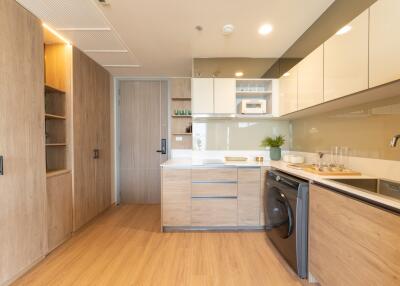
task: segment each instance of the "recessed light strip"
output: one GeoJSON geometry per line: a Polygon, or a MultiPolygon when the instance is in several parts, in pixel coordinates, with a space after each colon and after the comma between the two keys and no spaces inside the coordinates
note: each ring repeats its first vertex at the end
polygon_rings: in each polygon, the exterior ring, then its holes
{"type": "Polygon", "coordinates": [[[84,50],[84,52],[91,53],[128,53],[128,50],[102,50],[90,49],[92,50],[88,49],[90,50],[84,50]]]}
{"type": "Polygon", "coordinates": [[[103,65],[103,67],[114,67],[125,68],[129,68],[133,67],[136,68],[141,67],[141,65],[135,64],[130,65],[124,64],[126,65],[122,64],[105,64],[107,65],[103,65]]]}
{"type": "Polygon", "coordinates": [[[68,45],[71,45],[70,41],[69,41],[66,39],[56,31],[48,25],[47,24],[43,22],[42,25],[42,26],[57,37],[68,45]]]}

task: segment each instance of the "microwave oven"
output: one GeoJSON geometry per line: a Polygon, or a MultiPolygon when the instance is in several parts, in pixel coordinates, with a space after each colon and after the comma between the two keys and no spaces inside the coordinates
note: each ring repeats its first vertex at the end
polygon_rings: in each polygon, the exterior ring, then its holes
{"type": "Polygon", "coordinates": [[[241,114],[265,114],[266,112],[266,100],[264,99],[243,99],[240,104],[239,109],[241,114]]]}

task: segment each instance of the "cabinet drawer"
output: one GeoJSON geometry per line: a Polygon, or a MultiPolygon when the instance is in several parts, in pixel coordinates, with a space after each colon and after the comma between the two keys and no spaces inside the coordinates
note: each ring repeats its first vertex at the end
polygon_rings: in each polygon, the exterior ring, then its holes
{"type": "Polygon", "coordinates": [[[192,183],[192,197],[223,197],[232,196],[236,197],[237,195],[237,183],[192,183]]]}
{"type": "Polygon", "coordinates": [[[237,199],[192,199],[192,226],[237,226],[237,199]]]}
{"type": "Polygon", "coordinates": [[[214,182],[227,181],[236,182],[237,180],[237,168],[199,168],[197,169],[192,169],[192,181],[195,182],[214,182]]]}

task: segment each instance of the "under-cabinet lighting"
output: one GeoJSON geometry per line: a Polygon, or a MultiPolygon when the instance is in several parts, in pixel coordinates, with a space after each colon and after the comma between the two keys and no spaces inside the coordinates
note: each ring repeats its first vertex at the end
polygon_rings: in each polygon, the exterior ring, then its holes
{"type": "Polygon", "coordinates": [[[46,23],[42,23],[42,26],[47,30],[53,34],[68,45],[69,46],[71,46],[71,43],[56,31],[48,25],[46,23]]]}
{"type": "Polygon", "coordinates": [[[239,71],[240,72],[236,72],[235,75],[237,77],[241,77],[245,74],[243,72],[239,71]]]}
{"type": "Polygon", "coordinates": [[[337,34],[335,35],[342,35],[348,33],[352,28],[351,26],[347,25],[343,27],[335,33],[337,34]]]}

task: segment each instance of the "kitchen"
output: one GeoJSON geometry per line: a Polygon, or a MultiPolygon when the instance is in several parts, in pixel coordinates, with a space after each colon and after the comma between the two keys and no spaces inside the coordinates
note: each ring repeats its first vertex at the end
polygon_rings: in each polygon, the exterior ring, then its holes
{"type": "Polygon", "coordinates": [[[0,0],[1,45],[0,98],[0,189],[2,196],[0,203],[0,285],[398,285],[400,278],[400,64],[398,32],[400,25],[400,2],[396,0],[340,1],[255,1],[241,4],[162,1],[128,1],[96,0],[74,1],[0,0]],[[254,16],[249,18],[243,12],[244,7],[254,16]]]}

